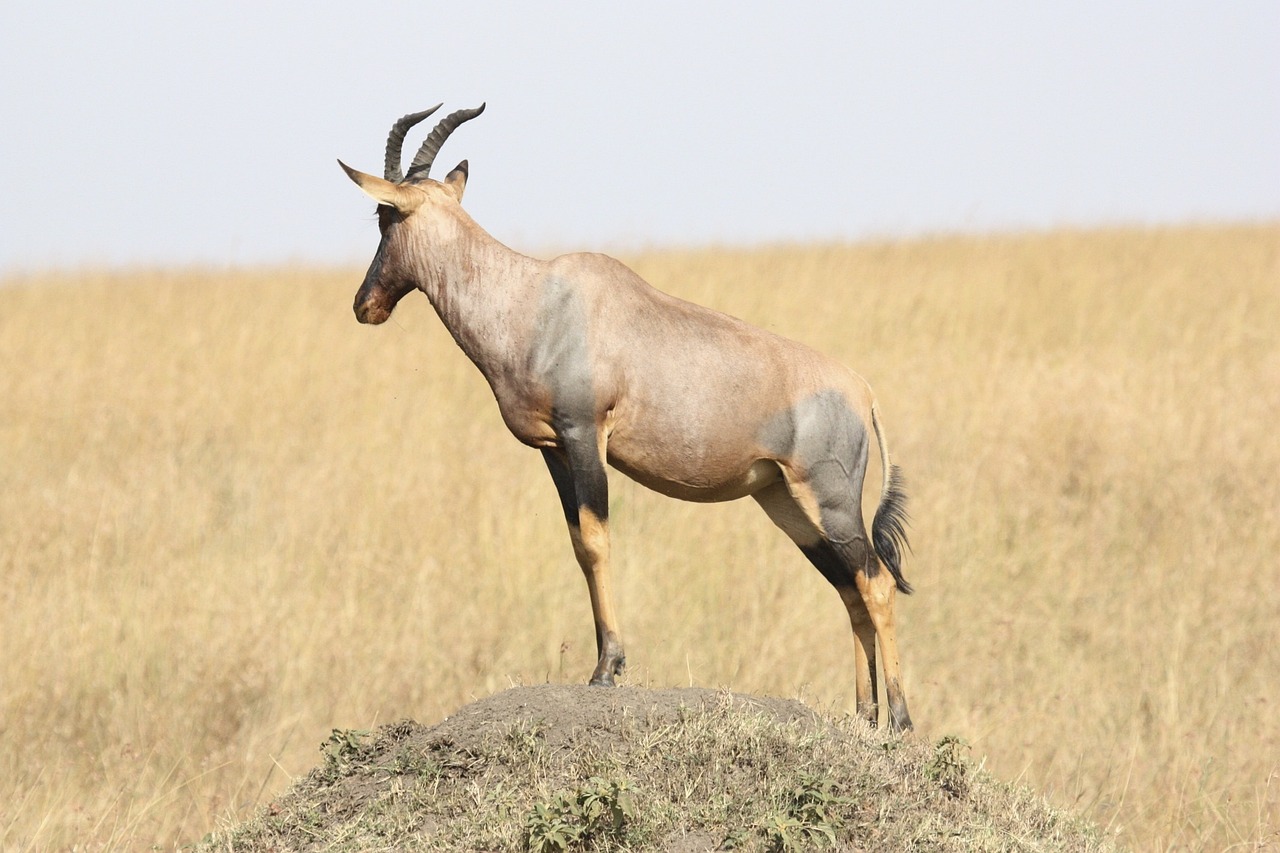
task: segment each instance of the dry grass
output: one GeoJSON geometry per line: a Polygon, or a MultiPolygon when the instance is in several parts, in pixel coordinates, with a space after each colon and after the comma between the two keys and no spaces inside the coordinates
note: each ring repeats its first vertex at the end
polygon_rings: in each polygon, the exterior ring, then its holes
{"type": "MultiPolygon", "coordinates": [[[[510,683],[585,679],[594,657],[586,596],[541,459],[507,435],[487,390],[420,298],[408,298],[386,328],[358,328],[348,309],[360,271],[285,270],[51,275],[3,282],[0,352],[0,848],[132,848],[188,842],[266,798],[317,762],[316,746],[333,727],[366,728],[410,715],[426,723],[510,683]]],[[[653,284],[809,342],[851,364],[876,385],[895,456],[909,475],[916,550],[907,570],[919,593],[901,602],[901,634],[912,713],[926,735],[961,734],[995,774],[1045,790],[1056,803],[1077,806],[1136,849],[1222,849],[1280,842],[1280,439],[1280,226],[1082,233],[870,245],[652,254],[631,260],[653,284]]],[[[839,600],[751,502],[701,507],[660,498],[615,476],[612,511],[620,606],[634,683],[710,685],[850,707],[852,644],[839,600]]]]}

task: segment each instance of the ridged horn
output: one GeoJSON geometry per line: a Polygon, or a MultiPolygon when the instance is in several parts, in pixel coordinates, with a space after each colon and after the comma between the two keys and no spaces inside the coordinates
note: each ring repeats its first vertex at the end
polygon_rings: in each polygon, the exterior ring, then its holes
{"type": "Polygon", "coordinates": [[[435,157],[441,147],[450,135],[459,125],[480,115],[486,109],[483,102],[478,108],[458,110],[440,121],[423,144],[414,158],[404,179],[423,178],[429,177],[429,173],[435,157]]]}
{"type": "Polygon", "coordinates": [[[387,140],[385,156],[384,176],[386,180],[398,183],[404,179],[401,169],[401,155],[404,138],[411,128],[438,110],[442,106],[442,102],[424,111],[408,114],[399,119],[394,123],[387,140]]]}

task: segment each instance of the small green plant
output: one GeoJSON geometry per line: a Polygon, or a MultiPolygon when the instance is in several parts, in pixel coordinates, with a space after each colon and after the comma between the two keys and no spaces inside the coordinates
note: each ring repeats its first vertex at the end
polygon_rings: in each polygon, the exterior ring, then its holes
{"type": "Polygon", "coordinates": [[[559,794],[548,803],[536,803],[526,822],[527,846],[532,853],[553,853],[581,847],[593,838],[620,835],[625,825],[635,815],[630,785],[625,781],[608,781],[598,777],[591,777],[576,792],[559,794]]]}
{"type": "Polygon", "coordinates": [[[935,747],[934,754],[924,768],[925,777],[937,783],[944,791],[953,797],[962,797],[968,790],[968,772],[969,766],[966,752],[970,748],[967,742],[957,736],[947,735],[939,740],[935,747]]]}
{"type": "Polygon", "coordinates": [[[321,751],[325,757],[324,775],[331,780],[342,774],[360,752],[363,746],[362,741],[370,737],[372,732],[365,730],[335,728],[321,747],[321,751]]]}
{"type": "Polygon", "coordinates": [[[851,801],[836,794],[834,780],[813,774],[803,773],[798,776],[798,783],[790,792],[783,811],[772,814],[762,823],[761,828],[769,844],[769,849],[775,851],[789,851],[801,849],[815,842],[833,844],[837,842],[836,829],[840,823],[836,810],[839,806],[848,805],[851,801]]]}
{"type": "Polygon", "coordinates": [[[784,851],[793,851],[799,849],[803,843],[805,828],[801,822],[787,815],[775,813],[767,818],[764,822],[762,828],[769,845],[768,849],[777,853],[784,851]]]}
{"type": "Polygon", "coordinates": [[[838,819],[835,809],[839,806],[851,804],[851,800],[838,796],[835,792],[835,783],[832,779],[802,772],[799,777],[799,784],[792,791],[791,815],[807,827],[811,827],[825,835],[830,835],[834,842],[834,837],[828,828],[835,825],[838,819]]]}

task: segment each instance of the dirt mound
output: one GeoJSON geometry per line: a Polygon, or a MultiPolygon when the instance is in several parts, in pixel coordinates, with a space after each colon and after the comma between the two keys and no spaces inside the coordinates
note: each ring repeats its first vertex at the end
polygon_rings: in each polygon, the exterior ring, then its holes
{"type": "Polygon", "coordinates": [[[647,689],[638,687],[594,688],[581,685],[546,685],[510,689],[470,704],[428,730],[430,739],[451,739],[460,746],[478,746],[496,735],[504,735],[514,723],[524,722],[538,725],[549,748],[570,748],[579,744],[608,749],[621,739],[677,722],[695,711],[726,707],[770,717],[782,724],[798,723],[816,727],[822,725],[819,715],[798,701],[738,694],[701,688],[647,689]]]}
{"type": "Polygon", "coordinates": [[[1110,849],[1094,828],[1043,803],[1039,797],[991,779],[970,767],[961,741],[947,737],[935,744],[890,737],[853,720],[828,719],[795,701],[696,689],[591,688],[584,686],[546,685],[511,689],[468,705],[431,728],[408,720],[371,732],[336,730],[321,748],[326,761],[248,823],[209,836],[199,850],[635,850],[804,849],[818,844],[846,849],[1110,849]]]}

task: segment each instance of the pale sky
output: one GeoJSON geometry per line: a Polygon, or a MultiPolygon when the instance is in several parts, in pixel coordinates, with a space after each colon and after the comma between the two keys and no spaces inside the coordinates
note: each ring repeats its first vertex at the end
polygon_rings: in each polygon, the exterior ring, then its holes
{"type": "MultiPolygon", "coordinates": [[[[465,157],[472,168],[465,206],[495,237],[524,252],[824,240],[1095,225],[1280,220],[1280,2],[1111,2],[725,3],[239,2],[6,2],[0,5],[0,274],[93,264],[368,263],[378,242],[370,204],[338,169],[335,158],[380,175],[385,136],[396,117],[445,101],[440,114],[488,101],[487,113],[456,132],[437,158],[437,177],[465,157]]],[[[409,158],[431,127],[412,132],[404,148],[409,158]]]]}

